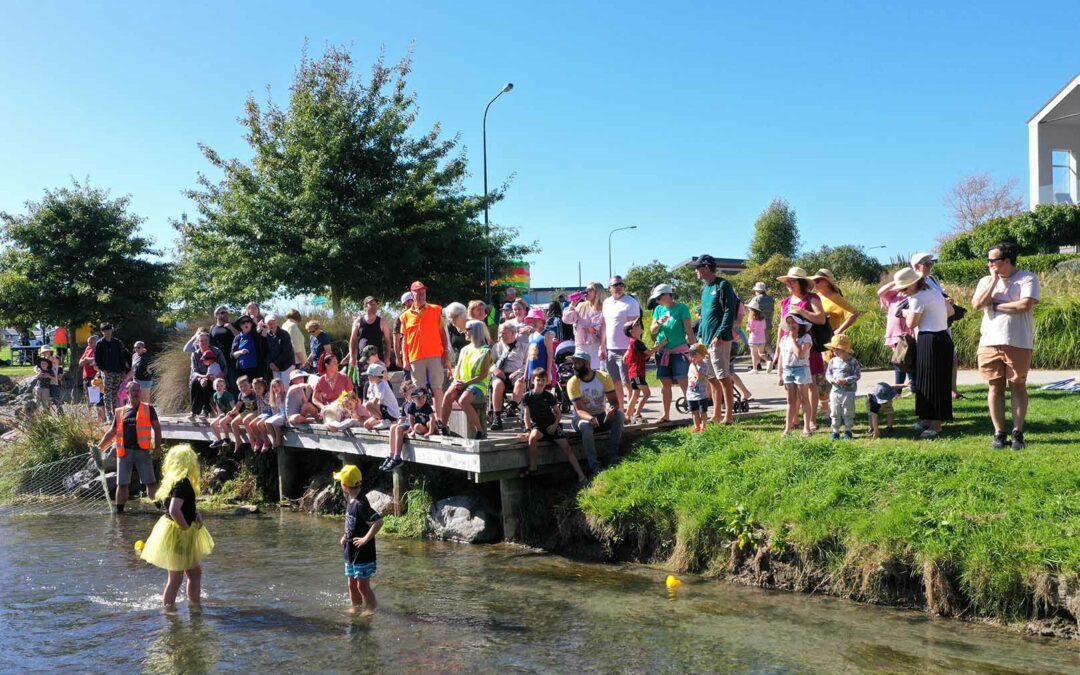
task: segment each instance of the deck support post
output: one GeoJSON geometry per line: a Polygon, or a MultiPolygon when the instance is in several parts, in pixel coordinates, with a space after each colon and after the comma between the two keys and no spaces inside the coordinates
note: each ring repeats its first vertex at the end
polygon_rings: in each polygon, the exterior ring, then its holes
{"type": "Polygon", "coordinates": [[[276,449],[277,457],[279,500],[283,501],[289,499],[294,498],[295,482],[294,470],[295,464],[295,459],[291,457],[284,446],[276,449]]]}
{"type": "Polygon", "coordinates": [[[499,479],[501,506],[501,517],[504,541],[511,542],[521,542],[524,535],[521,514],[525,498],[525,479],[518,477],[499,479]]]}
{"type": "Polygon", "coordinates": [[[405,482],[401,466],[397,466],[392,472],[392,502],[393,512],[396,517],[402,515],[403,507],[403,491],[405,482]]]}

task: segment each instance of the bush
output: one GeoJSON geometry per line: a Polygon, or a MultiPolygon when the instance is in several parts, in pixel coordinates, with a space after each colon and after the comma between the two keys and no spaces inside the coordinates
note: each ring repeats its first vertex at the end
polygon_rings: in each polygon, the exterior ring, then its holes
{"type": "MultiPolygon", "coordinates": [[[[986,256],[982,255],[978,259],[964,260],[937,263],[933,269],[933,275],[941,281],[947,283],[965,284],[974,286],[981,278],[988,275],[986,256]]],[[[1024,270],[1039,274],[1054,272],[1059,264],[1065,261],[1080,259],[1080,254],[1055,254],[1025,255],[1018,259],[1018,265],[1024,270]]]]}
{"type": "Polygon", "coordinates": [[[865,252],[862,246],[842,245],[835,247],[824,246],[814,251],[805,252],[799,256],[795,264],[805,269],[811,274],[822,268],[829,269],[837,279],[859,280],[868,283],[873,283],[877,281],[885,269],[883,265],[865,252]]]}
{"type": "Polygon", "coordinates": [[[944,242],[940,248],[940,259],[946,262],[983,258],[992,245],[1004,241],[1016,242],[1022,255],[1055,253],[1059,246],[1080,244],[1080,207],[1069,205],[1039,205],[1034,211],[993,219],[977,226],[967,233],[959,234],[944,242]]]}
{"type": "Polygon", "coordinates": [[[41,413],[19,423],[17,427],[22,433],[15,441],[0,447],[0,475],[13,473],[39,465],[88,454],[89,444],[98,441],[104,432],[96,417],[87,414],[83,407],[70,406],[69,411],[61,414],[41,413]]]}

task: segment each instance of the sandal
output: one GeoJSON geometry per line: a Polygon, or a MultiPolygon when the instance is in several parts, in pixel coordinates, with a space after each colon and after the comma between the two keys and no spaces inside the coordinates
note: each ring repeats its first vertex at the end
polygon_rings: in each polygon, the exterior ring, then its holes
{"type": "Polygon", "coordinates": [[[533,467],[520,471],[518,477],[521,478],[530,478],[538,474],[538,467],[533,467]]]}

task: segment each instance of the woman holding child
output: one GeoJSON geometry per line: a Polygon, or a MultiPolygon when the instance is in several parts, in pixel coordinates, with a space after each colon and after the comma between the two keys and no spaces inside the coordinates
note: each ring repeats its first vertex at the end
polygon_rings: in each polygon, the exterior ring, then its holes
{"type": "Polygon", "coordinates": [[[663,413],[658,422],[668,421],[672,396],[672,384],[677,383],[685,397],[687,393],[689,365],[689,344],[696,342],[690,310],[684,303],[677,303],[674,299],[672,286],[668,284],[660,284],[653,289],[647,304],[648,308],[653,310],[650,332],[655,344],[665,343],[663,348],[657,352],[656,363],[656,373],[662,388],[663,413]]]}

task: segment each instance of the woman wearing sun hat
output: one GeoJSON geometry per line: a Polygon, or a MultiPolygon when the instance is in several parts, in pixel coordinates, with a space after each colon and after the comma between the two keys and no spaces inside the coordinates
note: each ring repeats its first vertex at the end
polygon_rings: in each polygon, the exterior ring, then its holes
{"type": "Polygon", "coordinates": [[[656,345],[666,341],[664,348],[656,353],[656,372],[662,388],[663,413],[658,422],[668,421],[669,417],[673,382],[677,383],[686,397],[689,368],[689,344],[696,342],[690,310],[686,304],[674,301],[674,288],[668,284],[660,284],[653,288],[646,306],[653,311],[650,332],[656,345]]]}
{"type": "MultiPolygon", "coordinates": [[[[790,313],[797,314],[813,325],[823,325],[828,319],[824,311],[821,298],[813,291],[814,287],[813,282],[805,270],[799,267],[791,267],[786,274],[776,278],[788,288],[789,296],[781,300],[781,312],[777,343],[787,334],[784,318],[790,313]]],[[[810,410],[817,412],[819,405],[820,387],[825,381],[825,363],[821,353],[811,350],[809,357],[810,374],[814,385],[809,388],[810,410]]],[[[816,419],[811,421],[810,428],[816,430],[816,419]]]]}
{"type": "MultiPolygon", "coordinates": [[[[816,291],[819,296],[829,324],[834,334],[842,334],[857,322],[861,314],[852,304],[845,299],[832,272],[828,269],[822,267],[810,278],[814,283],[816,291]]],[[[822,409],[827,411],[829,404],[829,394],[832,387],[827,381],[821,387],[820,394],[822,409]]],[[[830,353],[826,352],[822,358],[827,364],[831,357],[830,353]]]]}
{"type": "Polygon", "coordinates": [[[936,289],[931,288],[921,274],[908,266],[894,273],[893,288],[904,292],[908,298],[908,309],[903,312],[907,325],[916,332],[916,367],[912,385],[916,398],[916,413],[920,421],[921,439],[935,439],[941,431],[942,422],[953,419],[952,408],[951,383],[954,346],[948,330],[948,318],[954,311],[952,307],[936,289]]]}

